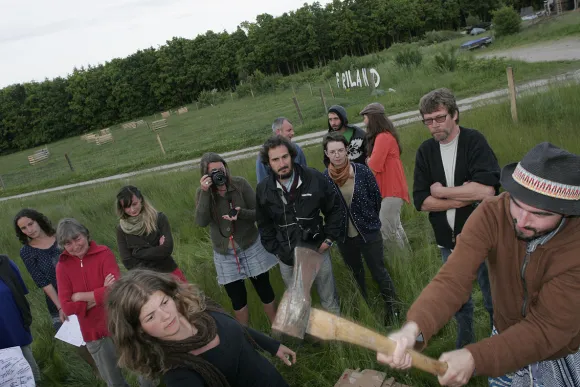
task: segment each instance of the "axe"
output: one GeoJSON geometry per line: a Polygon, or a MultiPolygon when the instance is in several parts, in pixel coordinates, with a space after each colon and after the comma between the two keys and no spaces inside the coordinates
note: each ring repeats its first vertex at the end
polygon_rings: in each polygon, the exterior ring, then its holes
{"type": "MultiPolygon", "coordinates": [[[[341,341],[357,345],[371,350],[388,354],[392,354],[396,347],[396,342],[389,338],[353,322],[330,313],[311,307],[310,289],[323,261],[324,257],[316,251],[302,247],[296,247],[293,279],[292,283],[285,292],[279,304],[277,313],[272,326],[272,330],[291,336],[302,339],[306,333],[323,340],[341,341]]],[[[433,359],[413,350],[407,350],[411,357],[413,367],[423,370],[437,376],[445,374],[448,364],[433,359]]]]}

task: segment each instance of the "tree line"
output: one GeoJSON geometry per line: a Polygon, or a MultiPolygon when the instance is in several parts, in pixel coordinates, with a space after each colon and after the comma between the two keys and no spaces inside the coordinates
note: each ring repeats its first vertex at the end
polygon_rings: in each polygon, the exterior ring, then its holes
{"type": "MultiPolygon", "coordinates": [[[[430,30],[455,30],[464,25],[469,16],[484,21],[490,20],[492,11],[500,6],[500,0],[336,0],[324,6],[317,2],[277,17],[267,14],[258,15],[255,22],[242,22],[233,33],[209,31],[192,39],[175,37],[163,46],[141,50],[125,58],[114,59],[102,65],[74,69],[68,77],[8,86],[0,90],[0,155],[35,146],[193,102],[201,92],[214,89],[235,91],[237,86],[256,73],[286,75],[325,65],[346,55],[359,56],[383,50],[393,44],[412,40],[430,30]]],[[[542,0],[507,0],[508,4],[517,9],[542,0]]]]}

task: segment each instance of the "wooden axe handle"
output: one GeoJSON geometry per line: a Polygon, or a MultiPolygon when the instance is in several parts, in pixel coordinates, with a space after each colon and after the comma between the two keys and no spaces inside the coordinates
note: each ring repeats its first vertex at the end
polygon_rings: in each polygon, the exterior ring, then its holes
{"type": "MultiPolygon", "coordinates": [[[[309,322],[307,332],[312,335],[325,340],[336,340],[346,342],[364,347],[379,352],[391,355],[394,351],[396,347],[396,342],[389,338],[371,330],[345,319],[324,311],[312,308],[310,312],[309,322]]],[[[438,361],[413,350],[407,350],[412,359],[412,366],[437,376],[442,376],[447,370],[447,363],[438,361]]]]}

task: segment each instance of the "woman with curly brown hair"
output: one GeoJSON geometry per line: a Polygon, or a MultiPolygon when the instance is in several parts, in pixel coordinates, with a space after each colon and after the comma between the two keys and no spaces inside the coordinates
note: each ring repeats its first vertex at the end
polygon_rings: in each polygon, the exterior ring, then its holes
{"type": "Polygon", "coordinates": [[[295,363],[295,353],[275,340],[250,328],[246,328],[208,299],[193,285],[176,281],[173,276],[148,270],[136,269],[116,281],[111,288],[107,298],[108,325],[118,353],[120,366],[125,367],[149,378],[162,376],[167,387],[186,387],[204,386],[213,387],[236,386],[242,387],[261,386],[281,387],[288,385],[273,365],[256,350],[262,349],[278,357],[288,365],[295,363]]]}

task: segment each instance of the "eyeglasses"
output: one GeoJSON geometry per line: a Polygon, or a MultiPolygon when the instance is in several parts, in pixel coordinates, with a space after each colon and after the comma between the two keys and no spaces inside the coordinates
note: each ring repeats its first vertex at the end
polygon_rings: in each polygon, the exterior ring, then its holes
{"type": "Polygon", "coordinates": [[[442,115],[434,117],[434,118],[423,119],[422,122],[427,126],[431,125],[434,121],[438,123],[443,123],[446,119],[449,114],[448,113],[443,115],[442,115]]]}
{"type": "Polygon", "coordinates": [[[331,156],[342,155],[346,153],[346,149],[345,148],[341,148],[341,149],[329,151],[327,151],[328,155],[331,156]]]}

